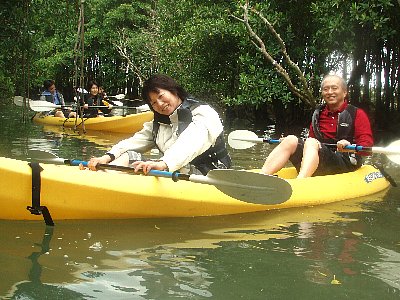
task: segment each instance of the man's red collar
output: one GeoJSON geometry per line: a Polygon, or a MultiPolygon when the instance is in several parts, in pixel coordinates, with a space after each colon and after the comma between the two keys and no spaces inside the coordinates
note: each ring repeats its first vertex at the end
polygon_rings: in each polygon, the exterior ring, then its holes
{"type": "Polygon", "coordinates": [[[331,111],[329,110],[327,105],[325,106],[325,110],[330,113],[340,113],[344,111],[348,105],[348,102],[345,100],[339,109],[335,111],[331,111]]]}

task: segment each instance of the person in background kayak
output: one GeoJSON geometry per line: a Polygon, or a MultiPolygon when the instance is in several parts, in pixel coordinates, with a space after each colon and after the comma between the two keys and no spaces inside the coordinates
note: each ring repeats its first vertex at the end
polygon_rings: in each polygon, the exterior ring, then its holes
{"type": "Polygon", "coordinates": [[[103,86],[99,86],[98,88],[98,92],[101,97],[105,100],[107,101],[108,100],[108,96],[106,92],[105,91],[103,86]]]}
{"type": "Polygon", "coordinates": [[[154,113],[154,120],[143,124],[143,129],[130,138],[122,141],[117,144],[103,156],[89,159],[88,167],[92,170],[96,170],[96,165],[100,163],[111,163],[125,166],[132,165],[137,173],[140,169],[146,174],[151,170],[167,170],[171,172],[179,170],[189,164],[199,171],[205,175],[212,169],[219,168],[231,168],[231,160],[223,138],[223,126],[217,112],[207,104],[197,100],[188,94],[175,80],[168,76],[160,74],[155,74],[145,81],[142,91],[142,98],[147,102],[154,113]],[[156,146],[163,155],[157,160],[142,161],[140,153],[148,151],[156,146]]]}
{"type": "Polygon", "coordinates": [[[99,92],[99,86],[97,82],[93,80],[88,82],[88,86],[87,86],[89,93],[84,95],[84,100],[79,102],[83,108],[84,117],[103,117],[110,114],[113,106],[112,102],[109,100],[104,98],[102,93],[99,92]],[[91,106],[99,106],[97,108],[91,106]]]}
{"type": "MultiPolygon", "coordinates": [[[[40,98],[41,101],[46,101],[51,103],[57,105],[65,106],[63,95],[56,90],[55,81],[50,79],[46,80],[45,80],[43,84],[44,90],[41,95],[40,98]]],[[[66,118],[65,117],[66,115],[68,118],[72,117],[72,118],[76,116],[75,112],[72,112],[71,109],[67,108],[61,108],[63,109],[58,109],[51,111],[50,111],[45,115],[52,115],[56,117],[66,118]]]]}
{"type": "Polygon", "coordinates": [[[364,111],[348,103],[346,99],[347,95],[347,87],[346,83],[342,77],[335,75],[328,75],[323,78],[321,85],[321,89],[322,97],[325,103],[318,107],[313,114],[308,138],[304,141],[293,135],[290,135],[282,139],[280,144],[273,150],[267,158],[262,168],[264,174],[272,175],[281,169],[290,160],[296,168],[298,172],[298,178],[305,178],[314,175],[323,175],[343,173],[355,170],[362,165],[362,153],[347,152],[343,147],[353,144],[369,147],[373,146],[373,138],[369,119],[364,111]],[[338,146],[332,149],[324,143],[333,143],[338,146]]]}

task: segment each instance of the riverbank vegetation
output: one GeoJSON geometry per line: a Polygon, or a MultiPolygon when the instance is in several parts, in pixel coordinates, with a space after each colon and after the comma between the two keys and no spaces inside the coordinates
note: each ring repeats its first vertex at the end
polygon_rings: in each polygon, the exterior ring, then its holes
{"type": "Polygon", "coordinates": [[[142,81],[154,72],[166,73],[174,77],[195,95],[221,106],[232,121],[237,117],[246,119],[262,129],[273,122],[277,125],[277,134],[308,125],[312,110],[319,101],[319,85],[322,76],[332,70],[341,72],[348,83],[351,102],[367,111],[371,118],[376,132],[396,129],[390,124],[398,124],[400,109],[400,31],[400,0],[366,0],[362,1],[338,0],[241,1],[223,0],[84,0],[7,0],[1,2],[0,92],[5,95],[29,93],[33,97],[38,94],[44,79],[53,78],[66,96],[71,98],[76,79],[83,75],[84,82],[95,78],[112,94],[127,92],[132,97],[138,97],[142,81]]]}

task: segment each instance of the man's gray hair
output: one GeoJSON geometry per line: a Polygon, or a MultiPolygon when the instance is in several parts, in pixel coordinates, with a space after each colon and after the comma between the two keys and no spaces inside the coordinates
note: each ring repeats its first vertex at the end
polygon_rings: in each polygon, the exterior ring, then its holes
{"type": "Polygon", "coordinates": [[[345,80],[341,76],[334,74],[329,74],[325,76],[324,76],[321,83],[321,91],[322,91],[325,80],[329,77],[335,77],[339,79],[343,89],[346,91],[347,91],[347,84],[345,80]]]}

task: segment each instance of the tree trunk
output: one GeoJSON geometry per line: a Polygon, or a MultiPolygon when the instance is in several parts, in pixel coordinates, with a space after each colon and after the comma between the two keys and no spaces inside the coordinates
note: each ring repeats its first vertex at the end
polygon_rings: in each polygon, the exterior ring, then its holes
{"type": "Polygon", "coordinates": [[[287,126],[286,128],[287,122],[287,118],[284,105],[280,99],[274,99],[276,98],[272,99],[272,105],[273,113],[275,117],[276,120],[275,125],[275,138],[279,138],[281,135],[287,131],[287,126]]]}
{"type": "Polygon", "coordinates": [[[386,48],[386,53],[384,56],[384,61],[383,65],[384,71],[384,112],[385,112],[387,116],[391,109],[390,105],[390,101],[391,97],[390,96],[391,92],[390,83],[390,56],[391,50],[388,44],[386,48]]]}
{"type": "Polygon", "coordinates": [[[376,102],[375,111],[375,126],[379,129],[381,129],[384,115],[385,115],[383,111],[382,92],[382,79],[381,81],[382,75],[382,51],[383,50],[379,49],[379,53],[376,62],[377,68],[376,66],[377,72],[376,71],[375,94],[375,104],[376,102]]]}

